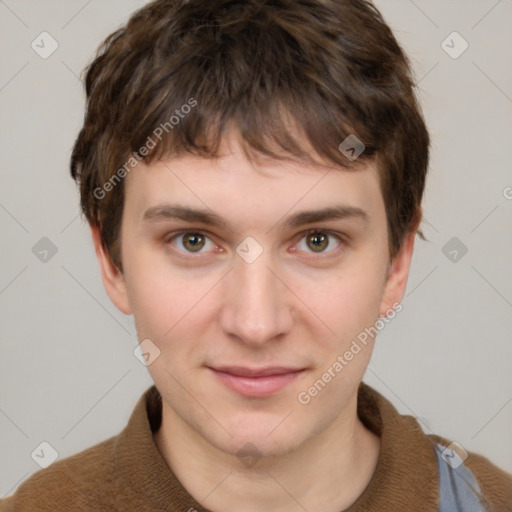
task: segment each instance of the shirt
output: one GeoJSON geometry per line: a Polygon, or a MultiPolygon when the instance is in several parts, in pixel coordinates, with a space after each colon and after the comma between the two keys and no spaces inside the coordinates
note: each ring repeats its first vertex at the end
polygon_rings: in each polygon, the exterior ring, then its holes
{"type": "MultiPolygon", "coordinates": [[[[358,416],[366,427],[381,438],[380,453],[375,471],[365,490],[345,512],[483,512],[512,512],[512,475],[499,468],[481,455],[470,453],[463,461],[449,440],[433,434],[425,434],[414,417],[400,414],[390,402],[374,389],[362,382],[358,390],[358,416]]],[[[126,426],[119,434],[81,452],[55,462],[47,468],[39,470],[20,484],[15,493],[0,502],[0,512],[93,511],[97,512],[128,511],[205,512],[209,511],[191,496],[172,472],[154,442],[153,433],[159,429],[161,422],[162,398],[156,387],[152,386],[140,397],[126,426]]]]}

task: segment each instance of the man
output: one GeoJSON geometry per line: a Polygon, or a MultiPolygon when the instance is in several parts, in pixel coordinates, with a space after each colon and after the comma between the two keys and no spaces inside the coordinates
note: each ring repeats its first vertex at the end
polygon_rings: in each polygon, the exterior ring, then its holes
{"type": "Polygon", "coordinates": [[[87,114],[72,154],[71,173],[80,185],[82,211],[89,222],[105,288],[116,308],[135,319],[142,355],[155,384],[140,398],[126,428],[118,435],[34,474],[1,504],[3,510],[137,510],[281,512],[512,510],[512,477],[476,453],[463,458],[458,446],[439,436],[425,436],[415,418],[400,416],[388,400],[362,382],[379,328],[400,311],[419,225],[428,159],[429,137],[417,102],[406,57],[376,8],[363,0],[249,0],[241,3],[227,0],[155,1],[134,14],[127,25],[107,38],[86,73],[87,114]]]}

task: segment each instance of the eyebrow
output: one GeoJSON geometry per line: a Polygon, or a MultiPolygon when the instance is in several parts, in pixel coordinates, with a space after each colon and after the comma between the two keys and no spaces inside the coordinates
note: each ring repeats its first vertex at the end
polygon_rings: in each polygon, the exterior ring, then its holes
{"type": "MultiPolygon", "coordinates": [[[[195,209],[188,207],[176,205],[169,205],[165,204],[151,207],[146,210],[141,218],[143,223],[157,222],[176,219],[192,223],[196,222],[213,227],[222,228],[233,231],[232,227],[221,217],[214,213],[204,210],[195,209]]],[[[345,205],[334,205],[318,210],[303,210],[287,218],[283,223],[283,227],[288,228],[297,228],[304,225],[331,220],[360,219],[366,222],[370,219],[367,212],[358,207],[345,205]]]]}

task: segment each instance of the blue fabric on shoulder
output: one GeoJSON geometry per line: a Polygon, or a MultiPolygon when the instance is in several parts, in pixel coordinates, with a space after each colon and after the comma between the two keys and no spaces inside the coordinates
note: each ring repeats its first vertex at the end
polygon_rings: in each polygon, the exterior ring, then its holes
{"type": "Polygon", "coordinates": [[[482,493],[472,472],[465,466],[456,451],[437,443],[435,450],[438,464],[439,474],[440,501],[439,512],[487,512],[485,508],[477,497],[482,493]]]}

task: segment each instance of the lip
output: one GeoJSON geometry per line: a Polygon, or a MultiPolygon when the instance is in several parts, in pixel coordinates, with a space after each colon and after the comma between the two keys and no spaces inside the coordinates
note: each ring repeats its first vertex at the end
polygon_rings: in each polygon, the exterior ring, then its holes
{"type": "Polygon", "coordinates": [[[218,367],[220,368],[207,367],[225,386],[241,395],[249,397],[261,397],[273,395],[281,390],[289,384],[305,371],[305,368],[270,367],[255,369],[232,366],[230,367],[218,367]]]}

